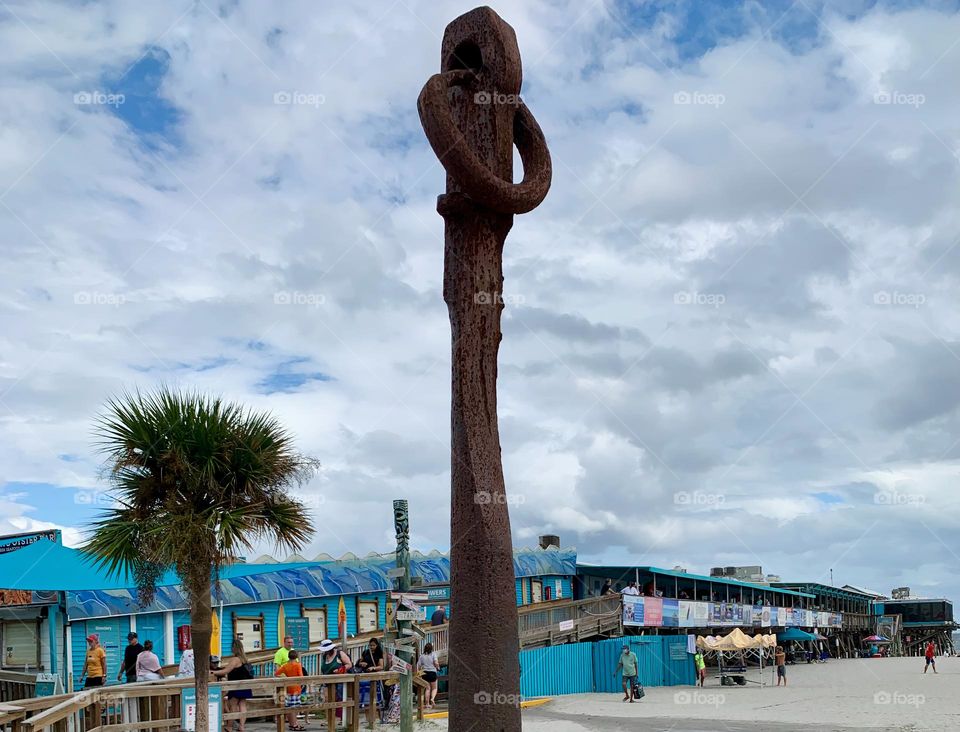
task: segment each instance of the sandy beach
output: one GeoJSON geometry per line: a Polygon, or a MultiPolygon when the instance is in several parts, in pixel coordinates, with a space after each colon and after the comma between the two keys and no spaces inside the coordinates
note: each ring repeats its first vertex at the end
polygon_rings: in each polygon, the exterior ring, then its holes
{"type": "MultiPolygon", "coordinates": [[[[824,664],[788,666],[788,687],[771,686],[723,687],[713,678],[705,688],[681,687],[649,688],[642,702],[627,705],[619,694],[589,694],[558,697],[544,706],[523,710],[524,729],[536,732],[572,732],[636,730],[672,730],[678,732],[799,732],[804,729],[819,732],[871,729],[898,732],[928,730],[946,731],[960,729],[960,711],[957,704],[960,658],[939,658],[937,675],[922,673],[924,660],[913,658],[834,660],[824,664]]],[[[446,721],[423,722],[423,729],[446,729],[446,721]]],[[[773,678],[770,671],[765,673],[765,684],[773,678]]]]}

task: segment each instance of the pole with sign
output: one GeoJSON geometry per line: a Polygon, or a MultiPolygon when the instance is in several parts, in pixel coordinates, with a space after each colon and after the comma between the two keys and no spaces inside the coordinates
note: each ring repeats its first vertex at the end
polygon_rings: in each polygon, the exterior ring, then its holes
{"type": "MultiPolygon", "coordinates": [[[[409,526],[408,503],[405,499],[393,501],[397,547],[396,556],[397,569],[403,571],[396,573],[400,593],[407,593],[410,588],[409,549],[409,526]]],[[[412,732],[413,722],[412,716],[413,698],[412,676],[413,670],[412,664],[414,660],[413,653],[408,645],[391,643],[395,649],[395,656],[407,665],[407,671],[400,678],[400,732],[412,732]]],[[[398,635],[405,635],[404,630],[410,627],[412,618],[408,618],[408,614],[415,611],[405,610],[402,598],[394,617],[398,634],[391,633],[387,636],[389,641],[395,641],[398,635]]]]}

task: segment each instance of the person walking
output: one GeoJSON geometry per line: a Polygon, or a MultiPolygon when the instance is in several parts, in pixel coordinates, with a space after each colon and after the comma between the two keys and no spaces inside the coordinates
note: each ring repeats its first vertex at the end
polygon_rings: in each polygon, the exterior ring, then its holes
{"type": "Polygon", "coordinates": [[[934,643],[931,641],[927,643],[925,650],[925,664],[923,674],[927,672],[928,667],[932,667],[935,674],[937,674],[935,663],[935,655],[936,651],[934,643]]]}
{"type": "Polygon", "coordinates": [[[775,663],[777,670],[777,686],[780,686],[782,681],[784,686],[787,686],[786,669],[786,655],[782,646],[778,645],[775,650],[775,663]]]}
{"type": "Polygon", "coordinates": [[[100,646],[99,637],[95,634],[90,634],[86,638],[88,646],[80,679],[84,689],[103,686],[106,682],[107,670],[107,660],[105,650],[100,646]]]}
{"type": "Polygon", "coordinates": [[[698,648],[695,653],[694,658],[696,677],[697,682],[700,687],[704,686],[706,675],[705,660],[702,651],[698,648]]]}
{"type": "Polygon", "coordinates": [[[624,595],[639,596],[640,594],[639,590],[635,581],[631,581],[627,587],[623,589],[622,594],[624,595]]]}
{"type": "Polygon", "coordinates": [[[423,671],[423,680],[428,683],[429,687],[426,693],[426,708],[433,708],[436,702],[436,698],[438,691],[438,681],[439,663],[432,644],[428,643],[423,647],[423,652],[420,656],[417,663],[417,669],[423,671]]]}
{"type": "Polygon", "coordinates": [[[144,648],[139,642],[136,632],[131,632],[127,634],[128,645],[124,651],[124,657],[119,671],[117,677],[117,681],[121,681],[123,676],[125,675],[127,683],[132,683],[137,681],[136,675],[136,664],[138,655],[143,652],[144,648]]]}
{"type": "Polygon", "coordinates": [[[618,660],[617,666],[613,675],[615,676],[618,671],[622,671],[622,683],[624,695],[623,701],[633,703],[635,690],[639,688],[638,671],[638,657],[630,649],[629,644],[624,644],[622,652],[618,660]]]}
{"type": "Polygon", "coordinates": [[[153,644],[151,640],[146,640],[143,645],[143,650],[138,656],[136,662],[136,681],[158,680],[163,678],[162,670],[160,664],[159,659],[153,651],[153,644]]]}
{"type": "MultiPolygon", "coordinates": [[[[297,720],[297,708],[301,706],[301,695],[303,691],[303,687],[299,685],[285,687],[286,694],[285,705],[288,710],[286,717],[289,729],[298,732],[306,729],[306,725],[300,725],[297,720]]],[[[290,650],[288,662],[277,669],[276,675],[291,678],[301,677],[305,675],[296,650],[290,650]]]]}
{"type": "Polygon", "coordinates": [[[274,656],[274,666],[278,669],[289,661],[289,654],[294,645],[294,641],[293,637],[288,635],[284,637],[282,646],[277,651],[274,656]]]}
{"type": "MultiPolygon", "coordinates": [[[[216,678],[225,678],[229,681],[235,681],[248,680],[254,678],[252,668],[248,661],[242,642],[235,638],[231,647],[232,656],[224,666],[212,672],[216,678]]],[[[246,711],[246,701],[252,697],[252,691],[248,689],[231,689],[227,694],[227,711],[235,711],[243,713],[246,711]]],[[[245,718],[241,717],[239,721],[239,732],[245,732],[245,718]]],[[[230,732],[233,723],[225,723],[224,728],[225,732],[230,732]]]]}
{"type": "Polygon", "coordinates": [[[435,626],[444,625],[447,621],[446,609],[442,606],[438,606],[431,615],[431,626],[435,626]]]}

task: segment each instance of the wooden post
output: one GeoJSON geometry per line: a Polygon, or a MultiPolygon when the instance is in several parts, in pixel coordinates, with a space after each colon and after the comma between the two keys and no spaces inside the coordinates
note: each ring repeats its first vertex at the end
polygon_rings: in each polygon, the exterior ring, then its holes
{"type": "MultiPolygon", "coordinates": [[[[355,678],[352,689],[353,695],[353,706],[350,711],[351,715],[350,718],[349,729],[353,732],[358,732],[360,728],[359,722],[360,720],[360,680],[355,678]]],[[[370,689],[373,693],[373,682],[370,682],[370,689]]],[[[370,697],[374,696],[371,692],[370,697]]]]}
{"type": "Polygon", "coordinates": [[[511,532],[498,429],[496,382],[503,294],[503,247],[515,215],[539,206],[549,189],[552,171],[548,149],[538,123],[520,97],[522,69],[515,31],[489,7],[480,7],[461,16],[447,25],[441,45],[441,72],[428,79],[418,99],[419,114],[426,136],[447,174],[446,193],[438,199],[438,211],[445,220],[444,299],[447,304],[452,336],[451,431],[451,532],[450,575],[451,591],[449,729],[520,732],[518,660],[519,645],[511,532]],[[513,182],[514,145],[522,158],[524,178],[518,185],[513,182]]]}
{"type": "MultiPolygon", "coordinates": [[[[328,732],[334,732],[336,728],[336,711],[333,707],[326,709],[327,725],[328,732]]],[[[324,684],[324,700],[328,702],[332,702],[336,700],[336,686],[331,684],[324,684]]]]}
{"type": "MultiPolygon", "coordinates": [[[[398,581],[400,593],[408,592],[410,588],[409,543],[409,523],[408,502],[404,500],[394,500],[395,529],[397,545],[396,558],[396,566],[404,570],[398,581]]],[[[412,717],[413,695],[412,681],[415,661],[411,651],[406,649],[402,650],[398,647],[395,651],[399,658],[411,664],[411,668],[401,676],[399,686],[400,700],[400,732],[412,732],[412,717]]],[[[411,621],[397,619],[396,623],[398,641],[404,638],[402,631],[412,625],[411,621]]]]}

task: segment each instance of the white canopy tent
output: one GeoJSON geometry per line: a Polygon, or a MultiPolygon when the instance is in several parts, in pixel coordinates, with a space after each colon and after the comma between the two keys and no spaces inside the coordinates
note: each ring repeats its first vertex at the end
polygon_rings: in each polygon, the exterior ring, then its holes
{"type": "Polygon", "coordinates": [[[751,637],[737,627],[725,636],[698,636],[696,645],[709,655],[716,654],[721,684],[725,684],[724,678],[729,677],[744,685],[748,680],[746,675],[747,663],[749,659],[755,658],[759,664],[759,681],[754,682],[763,686],[763,675],[764,659],[770,655],[777,646],[776,634],[758,634],[751,637]],[[731,672],[731,667],[736,670],[731,672]]]}

